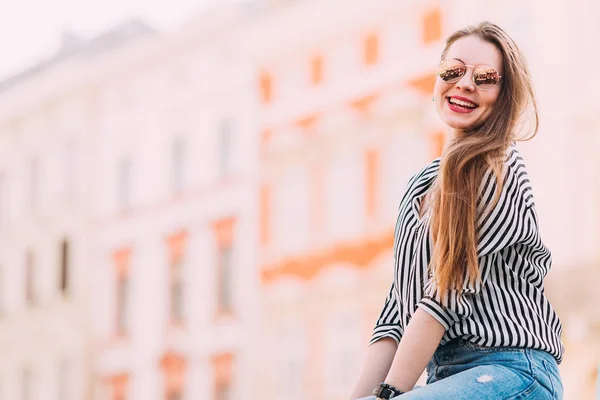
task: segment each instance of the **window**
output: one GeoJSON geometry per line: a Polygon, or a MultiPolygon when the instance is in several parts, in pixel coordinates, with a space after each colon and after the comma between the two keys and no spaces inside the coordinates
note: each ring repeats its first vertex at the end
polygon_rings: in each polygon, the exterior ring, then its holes
{"type": "Polygon", "coordinates": [[[259,83],[259,87],[260,99],[262,103],[266,104],[272,101],[273,93],[272,95],[273,90],[272,86],[273,86],[272,78],[270,73],[264,71],[260,74],[259,83]]]}
{"type": "Polygon", "coordinates": [[[184,230],[171,235],[167,238],[167,242],[169,257],[168,261],[170,278],[169,281],[169,319],[171,323],[178,325],[183,323],[184,317],[184,292],[185,288],[184,284],[185,264],[186,259],[185,254],[186,248],[187,234],[184,230]]]}
{"type": "Polygon", "coordinates": [[[423,30],[422,35],[423,41],[426,45],[441,38],[441,34],[442,16],[440,8],[434,8],[434,9],[427,11],[423,17],[422,24],[422,28],[423,30]]]}
{"type": "Polygon", "coordinates": [[[260,243],[262,246],[266,246],[269,244],[271,237],[271,189],[268,184],[263,184],[260,189],[259,195],[260,199],[259,202],[260,238],[260,243]]]}
{"type": "Polygon", "coordinates": [[[172,141],[171,148],[171,164],[170,181],[171,193],[177,193],[181,192],[184,187],[185,156],[185,140],[181,137],[177,137],[172,141]]]}
{"type": "Polygon", "coordinates": [[[127,400],[128,384],[129,379],[128,375],[117,375],[110,378],[111,394],[110,400],[127,400]]]}
{"type": "Polygon", "coordinates": [[[322,82],[323,76],[323,57],[320,55],[316,55],[311,59],[310,78],[312,85],[317,85],[322,82]]]}
{"type": "Polygon", "coordinates": [[[180,400],[184,398],[183,391],[184,393],[184,386],[186,371],[186,360],[179,354],[169,351],[165,354],[164,354],[160,361],[161,368],[163,373],[165,394],[164,398],[168,400],[180,400]]]}
{"type": "Polygon", "coordinates": [[[365,39],[364,44],[364,63],[368,66],[377,63],[379,56],[379,43],[378,36],[373,33],[368,35],[365,39]]]}
{"type": "Polygon", "coordinates": [[[231,217],[225,219],[219,220],[214,223],[213,227],[216,238],[217,249],[216,254],[216,285],[217,289],[216,310],[217,314],[222,313],[231,314],[233,310],[233,271],[234,233],[235,218],[231,217]]]}
{"type": "Polygon", "coordinates": [[[219,174],[221,178],[225,177],[231,173],[232,161],[232,145],[233,137],[232,121],[225,119],[220,123],[218,139],[218,144],[219,164],[218,166],[219,174]]]}
{"type": "Polygon", "coordinates": [[[29,205],[32,210],[38,206],[39,188],[39,161],[36,157],[30,160],[29,171],[29,205]]]}
{"type": "Polygon", "coordinates": [[[131,201],[132,167],[130,158],[125,157],[120,161],[118,169],[118,205],[119,209],[123,211],[128,209],[131,205],[131,201]]]}
{"type": "Polygon", "coordinates": [[[171,322],[178,324],[183,323],[183,263],[180,257],[174,261],[171,267],[171,285],[170,294],[171,298],[170,305],[171,322]]]}
{"type": "Polygon", "coordinates": [[[130,268],[131,250],[127,248],[116,250],[113,256],[116,270],[116,286],[115,290],[116,294],[116,310],[115,331],[118,336],[124,336],[128,330],[129,311],[130,291],[130,268]]]}
{"type": "Polygon", "coordinates": [[[70,258],[70,247],[68,239],[63,239],[60,246],[60,290],[64,295],[68,294],[69,286],[69,280],[70,258]]]}
{"type": "Polygon", "coordinates": [[[25,299],[27,304],[31,305],[35,304],[36,300],[35,276],[36,272],[35,263],[36,262],[34,253],[30,250],[26,252],[25,269],[25,299]]]}
{"type": "Polygon", "coordinates": [[[232,247],[230,243],[221,247],[219,251],[218,282],[218,307],[221,312],[229,313],[232,312],[233,305],[232,298],[232,280],[233,276],[232,265],[232,247]]]}
{"type": "Polygon", "coordinates": [[[366,212],[369,217],[375,217],[378,209],[379,191],[379,152],[374,149],[368,149],[365,154],[365,176],[366,181],[365,184],[366,188],[365,193],[366,212]]]}
{"type": "Polygon", "coordinates": [[[233,365],[233,355],[229,353],[223,353],[212,356],[212,362],[214,385],[214,391],[213,400],[233,400],[232,393],[233,365]]]}
{"type": "Polygon", "coordinates": [[[129,280],[126,275],[118,276],[117,283],[117,325],[116,330],[118,335],[125,335],[127,332],[127,325],[128,315],[127,311],[129,291],[129,280]]]}
{"type": "Polygon", "coordinates": [[[215,400],[233,400],[231,392],[230,382],[222,382],[224,383],[217,384],[215,388],[215,400]]]}

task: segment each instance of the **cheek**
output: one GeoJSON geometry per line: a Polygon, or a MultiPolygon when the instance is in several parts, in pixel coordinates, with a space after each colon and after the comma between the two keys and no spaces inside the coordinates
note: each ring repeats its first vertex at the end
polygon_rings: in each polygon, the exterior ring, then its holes
{"type": "Polygon", "coordinates": [[[490,92],[486,92],[482,97],[483,103],[488,108],[494,108],[499,96],[499,92],[498,90],[494,90],[490,92]]]}
{"type": "Polygon", "coordinates": [[[443,96],[443,94],[447,89],[445,88],[449,85],[444,82],[438,77],[436,79],[433,92],[435,97],[439,97],[443,96]]]}
{"type": "Polygon", "coordinates": [[[437,78],[434,86],[433,95],[436,107],[439,111],[442,108],[444,100],[444,96],[448,89],[447,88],[449,85],[437,78]]]}

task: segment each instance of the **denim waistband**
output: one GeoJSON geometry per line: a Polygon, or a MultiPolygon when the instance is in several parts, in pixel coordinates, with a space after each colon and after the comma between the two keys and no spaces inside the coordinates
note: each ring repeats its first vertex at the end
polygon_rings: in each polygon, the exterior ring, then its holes
{"type": "Polygon", "coordinates": [[[465,352],[477,352],[486,353],[505,352],[526,353],[531,357],[546,361],[557,365],[554,357],[546,351],[531,348],[517,347],[496,347],[482,346],[462,337],[458,337],[437,348],[435,354],[436,358],[444,358],[445,355],[455,354],[465,352]]]}

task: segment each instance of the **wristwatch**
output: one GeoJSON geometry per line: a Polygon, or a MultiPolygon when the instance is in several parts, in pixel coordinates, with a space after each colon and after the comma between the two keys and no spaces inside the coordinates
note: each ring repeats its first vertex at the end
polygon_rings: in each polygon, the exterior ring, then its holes
{"type": "Polygon", "coordinates": [[[379,399],[389,400],[404,393],[399,389],[395,387],[384,382],[381,382],[378,387],[374,389],[372,394],[376,396],[379,399]]]}

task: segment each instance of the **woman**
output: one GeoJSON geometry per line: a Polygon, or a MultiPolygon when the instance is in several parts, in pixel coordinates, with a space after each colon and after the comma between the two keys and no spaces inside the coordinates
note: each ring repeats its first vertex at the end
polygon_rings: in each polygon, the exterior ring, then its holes
{"type": "Polygon", "coordinates": [[[528,140],[537,133],[537,110],[530,79],[523,55],[509,36],[496,25],[486,22],[457,32],[449,37],[442,55],[434,90],[434,101],[440,119],[451,128],[452,136],[442,155],[411,178],[399,207],[394,246],[395,268],[394,280],[373,334],[364,367],[352,397],[412,399],[562,399],[562,385],[557,366],[563,355],[560,320],[544,295],[543,280],[551,265],[551,254],[541,241],[534,199],[524,163],[515,145],[515,140],[528,140]],[[517,136],[527,110],[534,128],[529,138],[517,136]],[[427,386],[413,388],[425,367],[428,373],[427,386]]]}

